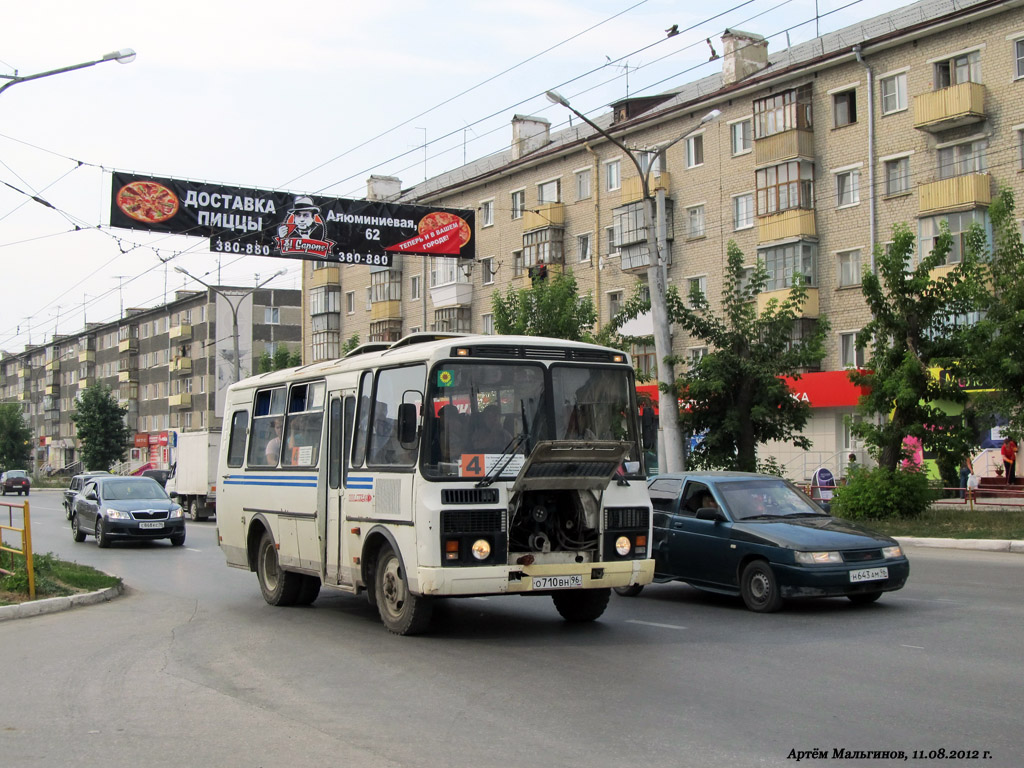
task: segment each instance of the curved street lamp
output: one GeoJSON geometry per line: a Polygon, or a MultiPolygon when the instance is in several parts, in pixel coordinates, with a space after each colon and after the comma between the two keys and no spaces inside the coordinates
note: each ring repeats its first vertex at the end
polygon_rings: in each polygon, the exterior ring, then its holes
{"type": "Polygon", "coordinates": [[[16,70],[14,75],[0,75],[0,79],[7,79],[9,81],[0,87],[0,93],[16,84],[89,67],[108,61],[116,61],[122,64],[128,64],[135,60],[137,54],[133,49],[125,48],[105,54],[100,59],[24,76],[18,76],[16,70]]]}
{"type": "Polygon", "coordinates": [[[238,311],[242,302],[257,290],[277,277],[286,274],[287,270],[282,269],[258,283],[252,288],[240,293],[229,294],[193,275],[180,266],[176,266],[175,271],[183,274],[201,284],[223,298],[228,304],[231,310],[233,324],[232,329],[234,364],[234,382],[240,381],[240,363],[239,340],[238,311]],[[232,297],[237,297],[237,303],[231,301],[232,297]]]}
{"type": "MultiPolygon", "coordinates": [[[[674,368],[668,361],[672,352],[666,301],[667,260],[658,235],[662,217],[657,215],[659,207],[664,213],[664,205],[658,206],[650,190],[650,175],[657,162],[670,147],[690,136],[704,125],[717,119],[721,113],[716,108],[704,116],[693,128],[676,138],[654,149],[655,156],[644,170],[640,155],[650,155],[650,150],[642,151],[631,148],[572,106],[567,99],[552,89],[545,94],[549,101],[568,109],[629,157],[641,178],[649,255],[648,278],[659,389],[659,413],[663,415],[659,422],[659,437],[660,467],[662,472],[678,472],[684,470],[684,456],[682,434],[677,418],[668,418],[669,414],[678,413],[678,399],[675,393],[674,368]]],[[[664,193],[659,190],[659,201],[664,193]]]]}

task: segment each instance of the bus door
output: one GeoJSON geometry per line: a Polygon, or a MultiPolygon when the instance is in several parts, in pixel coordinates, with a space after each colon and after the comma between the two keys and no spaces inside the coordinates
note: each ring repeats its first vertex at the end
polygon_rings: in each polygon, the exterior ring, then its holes
{"type": "Polygon", "coordinates": [[[354,391],[336,391],[329,394],[328,416],[327,510],[326,552],[325,562],[327,582],[334,584],[354,584],[351,570],[353,556],[358,555],[358,550],[354,554],[347,551],[347,543],[352,541],[345,527],[343,510],[352,439],[356,399],[354,391]]]}

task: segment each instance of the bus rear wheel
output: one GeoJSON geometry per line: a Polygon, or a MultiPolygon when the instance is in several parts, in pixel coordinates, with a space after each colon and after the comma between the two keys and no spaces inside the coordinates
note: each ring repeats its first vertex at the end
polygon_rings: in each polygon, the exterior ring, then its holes
{"type": "Polygon", "coordinates": [[[270,532],[265,532],[260,541],[256,563],[257,574],[264,599],[269,604],[277,606],[287,606],[294,605],[297,601],[302,583],[303,575],[283,570],[280,566],[275,545],[270,532]]]}
{"type": "Polygon", "coordinates": [[[570,622],[585,622],[594,621],[602,615],[610,600],[610,589],[591,589],[587,590],[568,590],[553,592],[552,597],[555,607],[563,618],[570,622]]]}
{"type": "Polygon", "coordinates": [[[401,560],[389,545],[381,550],[376,562],[374,593],[379,613],[382,621],[390,632],[400,635],[418,634],[426,629],[432,616],[433,604],[430,598],[415,595],[410,592],[401,560]]]}

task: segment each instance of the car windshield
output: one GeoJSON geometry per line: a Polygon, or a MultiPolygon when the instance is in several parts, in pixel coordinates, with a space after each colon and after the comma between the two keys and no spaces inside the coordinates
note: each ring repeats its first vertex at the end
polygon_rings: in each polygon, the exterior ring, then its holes
{"type": "Polygon", "coordinates": [[[169,498],[162,488],[153,480],[145,478],[127,479],[103,483],[101,495],[106,500],[129,500],[138,499],[161,500],[169,498]]]}
{"type": "Polygon", "coordinates": [[[717,489],[727,510],[735,520],[768,519],[801,516],[820,516],[825,514],[822,509],[794,487],[780,478],[753,478],[749,480],[732,481],[719,483],[717,489]]]}

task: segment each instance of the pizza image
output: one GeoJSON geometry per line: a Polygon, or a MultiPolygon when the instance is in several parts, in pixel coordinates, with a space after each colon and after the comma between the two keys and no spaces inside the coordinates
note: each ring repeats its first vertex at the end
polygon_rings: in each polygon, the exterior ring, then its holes
{"type": "Polygon", "coordinates": [[[450,213],[444,212],[432,212],[421,219],[418,224],[418,230],[420,234],[438,229],[452,223],[459,223],[460,248],[470,241],[471,234],[471,230],[467,222],[460,217],[450,213]]]}
{"type": "Polygon", "coordinates": [[[179,207],[179,201],[176,195],[168,188],[158,183],[150,181],[133,181],[122,187],[116,195],[116,204],[123,213],[131,218],[144,223],[155,224],[164,222],[175,216],[179,207]]]}

